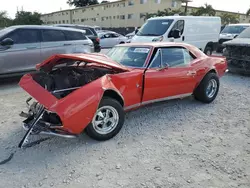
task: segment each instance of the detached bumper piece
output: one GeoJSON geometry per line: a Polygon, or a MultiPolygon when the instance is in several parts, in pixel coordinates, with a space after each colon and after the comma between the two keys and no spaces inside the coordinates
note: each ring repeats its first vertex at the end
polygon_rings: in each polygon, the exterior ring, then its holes
{"type": "Polygon", "coordinates": [[[74,135],[67,132],[62,129],[62,125],[59,117],[54,113],[48,112],[43,106],[36,102],[32,103],[32,105],[28,105],[31,99],[30,97],[26,102],[29,108],[29,109],[28,113],[22,112],[21,111],[20,116],[26,118],[23,122],[23,128],[27,131],[25,135],[18,145],[19,148],[23,148],[29,141],[28,139],[30,135],[39,135],[37,134],[45,135],[49,135],[67,138],[76,138],[77,136],[78,135],[74,135]]]}

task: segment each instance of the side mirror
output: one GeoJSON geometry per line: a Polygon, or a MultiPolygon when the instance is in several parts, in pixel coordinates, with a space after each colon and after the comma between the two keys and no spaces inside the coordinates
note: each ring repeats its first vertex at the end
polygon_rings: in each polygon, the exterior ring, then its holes
{"type": "Polygon", "coordinates": [[[0,42],[1,45],[4,46],[10,46],[14,44],[14,41],[10,38],[6,38],[0,42]]]}
{"type": "Polygon", "coordinates": [[[181,37],[181,33],[180,30],[176,29],[172,31],[172,37],[176,39],[181,37]]]}
{"type": "Polygon", "coordinates": [[[137,34],[139,30],[140,29],[136,29],[135,32],[135,34],[137,34]]]}
{"type": "Polygon", "coordinates": [[[165,70],[169,68],[169,64],[165,63],[163,63],[160,68],[156,69],[159,71],[165,70]]]}

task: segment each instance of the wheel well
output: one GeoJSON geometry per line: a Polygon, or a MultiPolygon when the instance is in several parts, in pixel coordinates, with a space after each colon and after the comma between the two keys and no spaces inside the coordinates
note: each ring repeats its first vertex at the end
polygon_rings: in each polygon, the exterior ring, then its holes
{"type": "Polygon", "coordinates": [[[217,73],[215,69],[211,69],[207,74],[212,73],[218,74],[217,73]]]}
{"type": "Polygon", "coordinates": [[[120,41],[120,44],[124,44],[126,43],[122,41],[121,43],[120,41]]]}
{"type": "Polygon", "coordinates": [[[118,93],[113,90],[106,90],[103,95],[103,97],[108,97],[112,98],[116,100],[123,106],[124,106],[124,102],[122,98],[118,93]]]}
{"type": "Polygon", "coordinates": [[[211,42],[208,42],[206,46],[204,50],[206,49],[206,47],[211,47],[213,51],[214,49],[214,43],[210,41],[211,42]]]}

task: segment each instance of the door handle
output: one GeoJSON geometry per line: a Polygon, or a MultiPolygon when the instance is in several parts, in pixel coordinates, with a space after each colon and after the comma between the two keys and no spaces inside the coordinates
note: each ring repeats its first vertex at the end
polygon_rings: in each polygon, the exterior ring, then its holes
{"type": "Polygon", "coordinates": [[[64,44],[64,46],[69,46],[73,44],[71,44],[64,44]]]}
{"type": "Polygon", "coordinates": [[[182,41],[185,41],[185,36],[182,36],[182,41]]]}
{"type": "Polygon", "coordinates": [[[196,75],[196,71],[188,71],[187,75],[189,76],[193,76],[196,75]]]}

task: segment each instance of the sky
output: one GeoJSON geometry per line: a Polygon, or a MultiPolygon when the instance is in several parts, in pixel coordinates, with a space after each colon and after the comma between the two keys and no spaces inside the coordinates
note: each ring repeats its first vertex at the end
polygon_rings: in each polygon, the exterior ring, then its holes
{"type": "MultiPolygon", "coordinates": [[[[37,11],[41,13],[48,13],[56,11],[58,11],[61,9],[69,9],[70,7],[66,3],[67,0],[6,0],[0,0],[0,11],[5,10],[8,12],[9,17],[14,17],[17,10],[21,10],[23,8],[24,11],[37,11]]],[[[210,4],[216,9],[235,12],[246,13],[246,12],[250,7],[250,0],[242,0],[232,1],[234,0],[230,1],[236,3],[230,3],[229,0],[193,0],[193,2],[188,4],[191,6],[200,6],[205,4],[206,3],[210,4]]],[[[115,0],[110,0],[113,1],[115,0]]]]}

